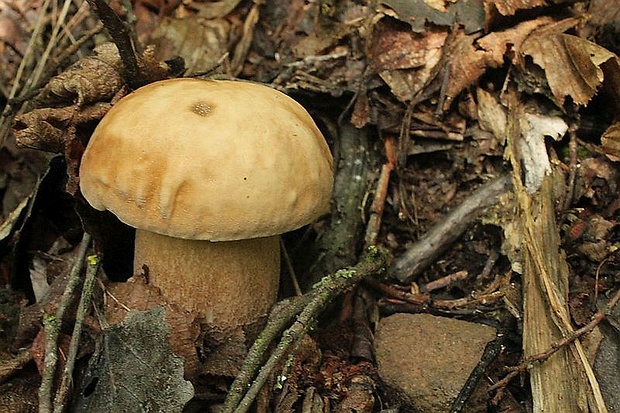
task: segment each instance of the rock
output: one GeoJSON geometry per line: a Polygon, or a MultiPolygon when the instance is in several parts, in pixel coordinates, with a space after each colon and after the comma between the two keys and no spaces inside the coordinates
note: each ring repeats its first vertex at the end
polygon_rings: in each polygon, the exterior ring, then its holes
{"type": "Polygon", "coordinates": [[[496,335],[495,329],[475,323],[424,314],[396,314],[385,318],[379,322],[375,339],[376,356],[380,375],[385,384],[405,402],[414,407],[417,411],[426,413],[447,412],[482,355],[485,347],[496,335]]]}

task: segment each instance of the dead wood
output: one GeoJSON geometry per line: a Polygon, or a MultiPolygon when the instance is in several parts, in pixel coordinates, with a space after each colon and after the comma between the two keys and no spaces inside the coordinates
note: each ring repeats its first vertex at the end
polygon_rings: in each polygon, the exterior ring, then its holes
{"type": "Polygon", "coordinates": [[[324,278],[306,295],[293,299],[284,308],[284,317],[279,316],[278,311],[282,307],[276,307],[270,316],[267,328],[261,333],[250,350],[240,372],[230,388],[226,401],[223,408],[223,412],[243,413],[249,409],[260,390],[274,370],[291,351],[304,334],[313,328],[318,316],[332,300],[343,292],[350,289],[364,279],[369,277],[378,275],[383,270],[386,263],[386,254],[375,247],[370,247],[365,256],[357,265],[348,269],[341,269],[324,278]],[[254,376],[266,354],[270,344],[291,321],[293,323],[282,333],[280,342],[260,369],[255,379],[254,376]],[[255,380],[250,384],[251,379],[255,380]]]}
{"type": "Polygon", "coordinates": [[[388,270],[388,276],[394,278],[403,283],[411,282],[413,278],[435,261],[446,249],[462,235],[464,231],[478,219],[488,208],[496,203],[499,197],[511,188],[510,178],[506,176],[501,176],[481,187],[434,226],[419,240],[393,263],[388,270]]]}

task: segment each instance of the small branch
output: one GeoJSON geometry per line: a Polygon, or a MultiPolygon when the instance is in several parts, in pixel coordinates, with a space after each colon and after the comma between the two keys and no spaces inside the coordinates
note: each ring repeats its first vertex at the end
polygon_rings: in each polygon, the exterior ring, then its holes
{"type": "Polygon", "coordinates": [[[546,351],[524,358],[522,362],[517,366],[510,368],[510,372],[504,378],[493,385],[488,390],[489,393],[504,388],[516,376],[527,371],[536,363],[541,363],[548,359],[559,350],[567,346],[584,335],[590,332],[604,320],[606,316],[612,312],[613,308],[617,305],[620,300],[620,290],[618,290],[603,310],[598,311],[592,318],[589,323],[571,334],[553,343],[546,351]]]}
{"type": "Polygon", "coordinates": [[[380,230],[384,207],[387,196],[391,173],[394,169],[396,164],[396,157],[392,138],[386,138],[384,143],[387,161],[383,166],[378,181],[374,199],[370,209],[370,214],[366,231],[365,242],[365,246],[376,245],[377,238],[380,230]]]}
{"type": "Polygon", "coordinates": [[[74,328],[61,383],[54,402],[54,413],[62,413],[65,409],[69,391],[72,383],[72,375],[78,351],[84,320],[89,308],[97,274],[100,266],[100,260],[98,256],[92,255],[87,258],[88,263],[84,283],[75,321],[74,328]]]}
{"type": "Polygon", "coordinates": [[[388,271],[388,276],[396,279],[403,283],[409,283],[418,274],[430,265],[445,250],[462,235],[464,231],[490,207],[496,203],[498,198],[511,188],[511,181],[509,176],[505,175],[485,184],[478,189],[461,204],[452,211],[440,222],[436,224],[418,241],[392,264],[388,271]]]}
{"type": "Polygon", "coordinates": [[[283,331],[293,318],[299,314],[308,303],[310,297],[308,294],[292,298],[278,303],[271,312],[269,318],[265,327],[255,341],[248,353],[240,370],[230,388],[223,409],[224,412],[228,412],[233,411],[240,401],[262,363],[274,338],[283,331]]]}
{"type": "Polygon", "coordinates": [[[43,321],[45,332],[45,347],[44,368],[41,385],[39,389],[39,413],[50,413],[52,410],[52,388],[58,360],[58,339],[64,315],[71,303],[74,292],[80,283],[80,275],[84,260],[88,250],[91,240],[91,235],[84,233],[75,261],[71,269],[68,283],[62,296],[60,304],[56,312],[55,316],[49,315],[44,316],[43,321]]]}
{"type": "Polygon", "coordinates": [[[145,84],[144,80],[139,67],[134,46],[131,40],[131,33],[128,27],[110,7],[104,0],[87,0],[89,5],[101,21],[112,38],[118,49],[124,69],[122,75],[125,81],[130,88],[134,90],[145,84]]]}
{"type": "Polygon", "coordinates": [[[269,358],[262,367],[253,383],[249,385],[251,379],[260,365],[261,356],[274,338],[274,334],[263,332],[256,341],[244,363],[242,370],[231,387],[223,407],[224,412],[244,413],[248,410],[264,384],[272,373],[307,331],[311,329],[321,311],[339,294],[351,288],[364,279],[382,271],[386,263],[386,254],[375,247],[370,247],[366,256],[355,266],[349,269],[344,269],[324,278],[307,294],[298,299],[289,307],[290,313],[278,322],[288,321],[297,314],[297,318],[293,323],[283,334],[280,342],[269,358]]]}

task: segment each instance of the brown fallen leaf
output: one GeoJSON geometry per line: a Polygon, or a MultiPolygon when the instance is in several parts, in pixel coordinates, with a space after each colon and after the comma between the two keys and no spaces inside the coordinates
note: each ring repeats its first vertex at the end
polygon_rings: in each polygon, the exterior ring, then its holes
{"type": "Polygon", "coordinates": [[[64,72],[50,80],[43,91],[43,100],[70,102],[74,102],[81,106],[87,103],[110,100],[121,88],[123,84],[121,74],[122,66],[116,46],[112,43],[104,43],[94,48],[94,55],[85,57],[81,59],[64,72]]]}
{"type": "Polygon", "coordinates": [[[602,148],[606,155],[609,159],[616,162],[620,161],[620,122],[616,122],[609,127],[601,136],[601,144],[602,148]]]}
{"type": "Polygon", "coordinates": [[[563,33],[577,24],[579,19],[568,19],[534,30],[523,42],[519,50],[519,57],[517,63],[525,73],[528,69],[525,57],[530,56],[535,64],[544,70],[553,98],[560,107],[565,103],[566,97],[570,97],[576,105],[584,105],[588,103],[604,80],[604,73],[601,67],[602,64],[612,59],[617,58],[613,53],[598,45],[582,38],[563,33]]]}
{"type": "Polygon", "coordinates": [[[498,11],[502,16],[510,16],[514,15],[517,11],[531,9],[533,8],[547,5],[547,2],[544,0],[484,0],[485,11],[487,9],[487,13],[491,13],[494,9],[498,11]]]}
{"type": "Polygon", "coordinates": [[[80,108],[73,106],[54,108],[41,108],[17,117],[13,124],[13,131],[17,144],[22,147],[27,147],[53,153],[62,153],[72,137],[70,131],[81,125],[101,119],[112,105],[108,103],[98,103],[93,105],[80,108]]]}
{"type": "Polygon", "coordinates": [[[514,49],[519,47],[523,40],[535,29],[553,22],[550,17],[542,17],[532,20],[526,21],[504,31],[497,31],[480,38],[474,35],[468,36],[459,35],[453,37],[453,43],[449,49],[450,59],[449,80],[446,90],[446,98],[442,109],[446,110],[454,99],[466,88],[476,83],[479,77],[489,68],[495,68],[503,66],[506,58],[510,59],[514,54],[514,49]]]}
{"type": "Polygon", "coordinates": [[[436,1],[424,0],[384,0],[379,3],[384,6],[382,10],[388,15],[395,17],[411,25],[412,30],[417,33],[423,33],[428,29],[427,22],[437,26],[452,27],[457,23],[464,28],[465,32],[469,34],[483,29],[485,21],[485,8],[482,0],[458,1],[446,1],[440,0],[436,1]]]}
{"type": "Polygon", "coordinates": [[[406,28],[382,20],[375,26],[370,54],[371,71],[378,74],[390,88],[393,94],[402,102],[407,102],[423,89],[433,77],[436,67],[443,55],[443,47],[448,36],[446,30],[430,30],[422,34],[417,34],[406,28]]]}

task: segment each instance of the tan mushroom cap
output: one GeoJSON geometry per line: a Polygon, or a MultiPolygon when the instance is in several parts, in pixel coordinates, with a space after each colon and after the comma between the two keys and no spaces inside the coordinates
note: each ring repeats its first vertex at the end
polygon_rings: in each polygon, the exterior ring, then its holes
{"type": "Polygon", "coordinates": [[[301,227],[328,211],[333,182],[333,161],[325,139],[305,109],[286,95],[264,85],[240,81],[212,81],[193,79],[174,79],[153,83],[139,89],[122,99],[107,113],[94,132],[83,156],[80,168],[80,187],[84,196],[95,209],[112,211],[122,222],[137,228],[178,238],[223,241],[272,236],[301,227]]]}

